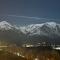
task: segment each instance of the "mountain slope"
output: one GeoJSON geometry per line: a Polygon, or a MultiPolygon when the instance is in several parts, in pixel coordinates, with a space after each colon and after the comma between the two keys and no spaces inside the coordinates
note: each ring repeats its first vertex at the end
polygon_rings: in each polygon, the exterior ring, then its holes
{"type": "Polygon", "coordinates": [[[55,34],[60,35],[59,32],[60,34],[60,24],[58,24],[54,22],[46,22],[48,23],[38,24],[32,24],[27,26],[21,27],[20,26],[20,30],[25,34],[29,34],[28,33],[31,35],[37,35],[35,34],[42,35],[42,34],[45,35],[54,33],[55,34]]]}
{"type": "Polygon", "coordinates": [[[0,22],[0,40],[3,40],[7,41],[18,44],[19,45],[26,43],[31,43],[35,44],[39,42],[45,42],[52,43],[55,44],[53,43],[60,44],[60,24],[58,24],[54,22],[48,22],[40,24],[33,24],[25,26],[19,26],[19,27],[15,25],[13,25],[5,21],[1,21],[3,22],[0,22]]]}

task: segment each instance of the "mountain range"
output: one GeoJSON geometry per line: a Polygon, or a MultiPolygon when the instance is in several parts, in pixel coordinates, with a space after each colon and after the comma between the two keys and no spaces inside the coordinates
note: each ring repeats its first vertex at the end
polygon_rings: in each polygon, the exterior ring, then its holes
{"type": "Polygon", "coordinates": [[[19,26],[10,24],[9,22],[5,21],[1,21],[0,24],[0,40],[7,41],[13,43],[17,43],[15,44],[20,45],[25,43],[29,43],[36,44],[40,42],[46,42],[47,44],[51,44],[49,43],[54,44],[60,44],[60,24],[59,24],[55,22],[49,22],[38,24],[32,24],[24,26],[20,26],[19,24],[19,26]]]}

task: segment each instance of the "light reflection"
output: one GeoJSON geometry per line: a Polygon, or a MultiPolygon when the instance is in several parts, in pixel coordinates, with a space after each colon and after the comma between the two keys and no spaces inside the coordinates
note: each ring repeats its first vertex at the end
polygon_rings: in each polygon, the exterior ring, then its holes
{"type": "Polygon", "coordinates": [[[37,58],[33,59],[36,60],[40,60],[37,58]]]}
{"type": "Polygon", "coordinates": [[[18,52],[13,53],[18,56],[20,56],[24,58],[25,56],[22,55],[18,52]]]}

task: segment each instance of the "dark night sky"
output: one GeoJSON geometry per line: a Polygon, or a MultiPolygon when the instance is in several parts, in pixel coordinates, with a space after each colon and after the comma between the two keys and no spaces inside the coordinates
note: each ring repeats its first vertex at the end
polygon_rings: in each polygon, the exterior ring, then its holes
{"type": "Polygon", "coordinates": [[[49,21],[54,21],[60,23],[60,0],[0,0],[0,21],[5,20],[6,20],[19,24],[17,23],[22,24],[36,23],[39,23],[49,21]],[[5,19],[4,20],[4,18],[5,18],[5,19]]]}

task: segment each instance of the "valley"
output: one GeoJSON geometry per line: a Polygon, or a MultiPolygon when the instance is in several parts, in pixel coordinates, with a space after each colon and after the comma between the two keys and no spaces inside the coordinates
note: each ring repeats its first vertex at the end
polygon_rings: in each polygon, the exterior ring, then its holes
{"type": "Polygon", "coordinates": [[[26,47],[22,47],[15,45],[17,44],[13,44],[5,45],[7,44],[2,44],[0,47],[0,60],[60,60],[60,50],[52,49],[51,46],[43,46],[31,47],[32,46],[26,47]],[[4,58],[3,59],[3,57],[4,57],[4,58]]]}

